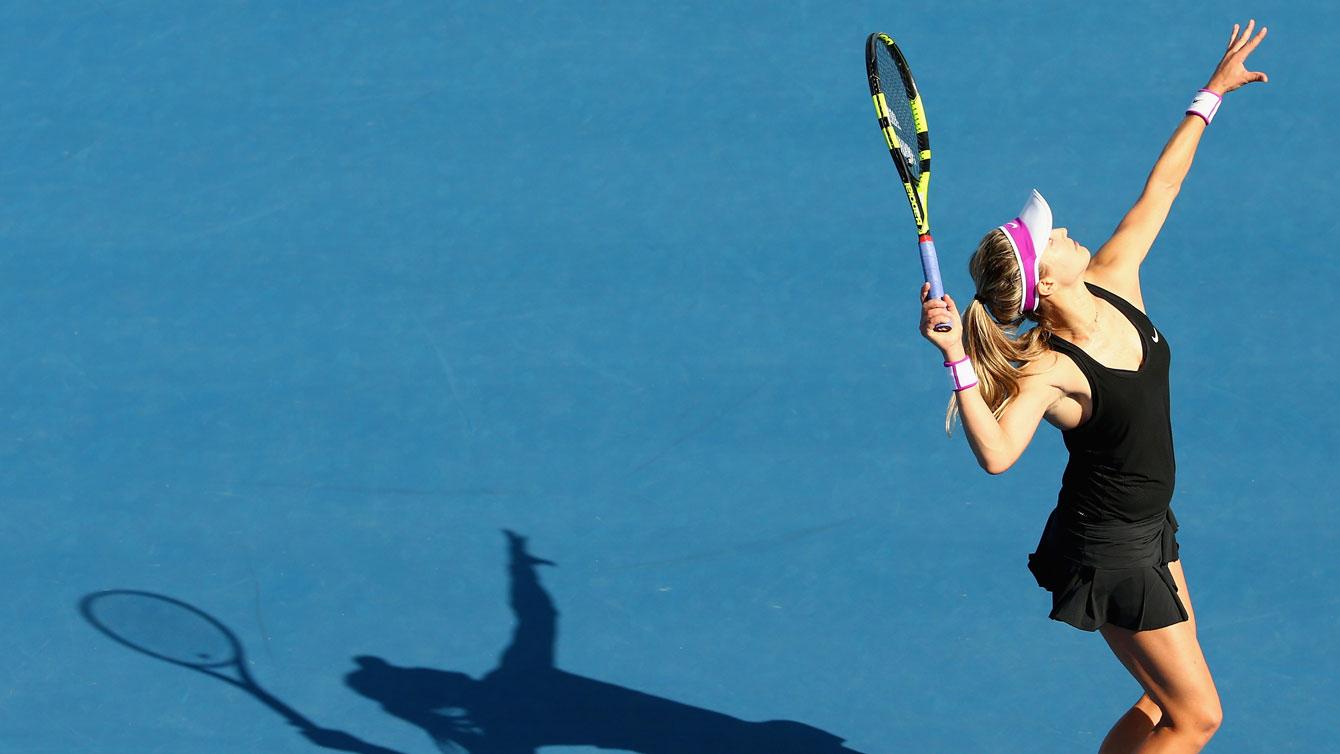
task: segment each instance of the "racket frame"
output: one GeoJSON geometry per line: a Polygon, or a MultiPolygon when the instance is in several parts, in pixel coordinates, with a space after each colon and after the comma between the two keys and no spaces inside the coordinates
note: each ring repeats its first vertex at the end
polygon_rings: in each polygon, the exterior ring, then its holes
{"type": "Polygon", "coordinates": [[[248,670],[245,652],[237,636],[222,622],[200,609],[169,596],[138,590],[117,589],[97,592],[85,596],[79,603],[80,612],[91,625],[104,635],[122,645],[147,656],[208,675],[244,690],[282,716],[292,725],[302,730],[318,730],[317,726],[304,716],[266,691],[257,683],[248,670]],[[94,606],[97,600],[116,596],[156,600],[188,612],[209,624],[226,639],[232,650],[232,657],[226,660],[194,663],[160,653],[125,638],[97,616],[94,606]],[[236,677],[216,669],[232,668],[236,677]]]}
{"type": "Polygon", "coordinates": [[[904,187],[919,235],[929,235],[929,223],[927,207],[928,190],[931,171],[931,154],[924,105],[905,57],[892,38],[880,31],[868,37],[866,61],[871,94],[879,125],[904,187]],[[893,95],[907,98],[914,120],[913,124],[916,134],[916,145],[912,145],[919,165],[918,175],[914,177],[906,164],[902,151],[903,143],[894,127],[895,119],[887,103],[888,93],[879,73],[876,54],[880,46],[888,51],[900,75],[893,95]]]}
{"type": "MultiPolygon", "coordinates": [[[[944,294],[934,242],[930,232],[928,209],[928,191],[931,173],[931,154],[925,108],[905,56],[891,37],[883,32],[876,32],[867,37],[866,62],[869,85],[878,122],[902,183],[916,225],[924,279],[932,285],[927,298],[941,298],[944,294]],[[903,153],[903,144],[894,127],[896,120],[888,105],[888,96],[906,97],[913,117],[916,145],[906,145],[914,148],[918,169],[915,177],[906,163],[903,153]],[[899,74],[899,82],[882,82],[876,56],[881,48],[888,52],[899,74]],[[895,91],[888,93],[886,84],[892,85],[895,91]]],[[[952,329],[947,325],[938,325],[935,330],[943,332],[952,329]]]]}

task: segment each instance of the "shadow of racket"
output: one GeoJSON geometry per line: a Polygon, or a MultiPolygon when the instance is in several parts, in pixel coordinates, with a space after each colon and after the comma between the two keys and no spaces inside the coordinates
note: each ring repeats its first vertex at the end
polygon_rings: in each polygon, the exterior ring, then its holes
{"type": "Polygon", "coordinates": [[[198,608],[167,596],[135,590],[107,590],[85,596],[79,603],[80,612],[88,622],[104,635],[122,645],[148,656],[211,676],[245,691],[282,716],[291,724],[305,733],[321,730],[314,723],[263,689],[250,674],[242,645],[234,633],[221,622],[198,608]]]}

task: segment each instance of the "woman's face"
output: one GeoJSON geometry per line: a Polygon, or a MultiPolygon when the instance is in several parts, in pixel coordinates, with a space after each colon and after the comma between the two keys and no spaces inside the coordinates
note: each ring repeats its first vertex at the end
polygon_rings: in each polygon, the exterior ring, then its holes
{"type": "Polygon", "coordinates": [[[1053,229],[1047,245],[1040,257],[1041,265],[1045,270],[1044,277],[1052,278],[1059,283],[1066,283],[1081,279],[1088,266],[1091,255],[1088,249],[1079,244],[1068,236],[1068,230],[1063,227],[1053,229]]]}

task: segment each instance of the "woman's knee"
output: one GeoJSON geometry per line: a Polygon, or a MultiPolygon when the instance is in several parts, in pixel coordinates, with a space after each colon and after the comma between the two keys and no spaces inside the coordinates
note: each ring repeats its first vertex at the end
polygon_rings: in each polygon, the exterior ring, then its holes
{"type": "Polygon", "coordinates": [[[1207,742],[1219,729],[1223,720],[1223,712],[1217,698],[1199,704],[1174,706],[1164,709],[1163,725],[1176,729],[1188,736],[1207,742]]]}
{"type": "Polygon", "coordinates": [[[1156,702],[1152,700],[1148,694],[1143,694],[1133,708],[1145,714],[1156,725],[1161,721],[1163,713],[1162,709],[1156,702]]]}

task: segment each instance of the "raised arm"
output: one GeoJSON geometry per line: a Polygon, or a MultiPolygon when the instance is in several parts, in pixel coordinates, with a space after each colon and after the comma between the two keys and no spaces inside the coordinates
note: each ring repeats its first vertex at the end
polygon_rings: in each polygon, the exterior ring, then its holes
{"type": "MultiPolygon", "coordinates": [[[[1120,222],[1113,235],[1094,255],[1086,277],[1093,282],[1117,293],[1143,308],[1138,275],[1140,266],[1157,236],[1189,170],[1207,122],[1202,116],[1188,113],[1178,125],[1154,166],[1138,200],[1120,222]]],[[[1235,24],[1226,52],[1204,88],[1218,98],[1248,83],[1268,81],[1266,74],[1247,70],[1245,61],[1267,34],[1265,26],[1253,37],[1254,19],[1244,30],[1235,24]]]]}
{"type": "Polygon", "coordinates": [[[541,671],[553,668],[558,613],[550,597],[539,581],[535,569],[537,565],[554,565],[553,562],[532,556],[526,549],[526,538],[511,531],[504,530],[509,546],[510,604],[517,619],[511,643],[504,651],[499,670],[524,671],[541,671]]]}

